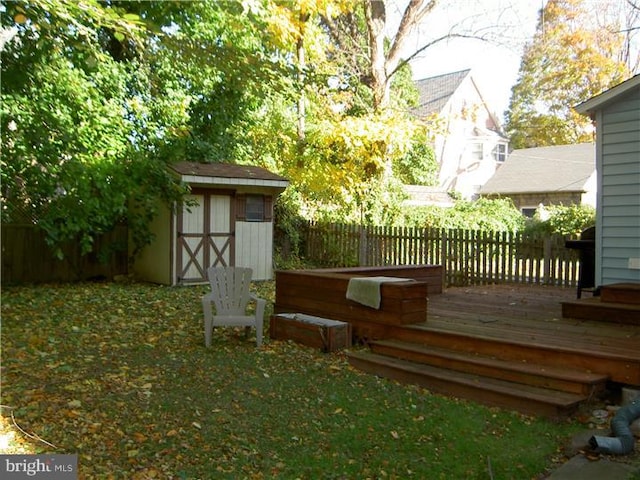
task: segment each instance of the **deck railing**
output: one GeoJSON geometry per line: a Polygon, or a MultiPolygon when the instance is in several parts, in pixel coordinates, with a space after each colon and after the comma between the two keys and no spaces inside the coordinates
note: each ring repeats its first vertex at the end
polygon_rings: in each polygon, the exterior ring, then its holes
{"type": "Polygon", "coordinates": [[[395,227],[365,227],[357,225],[310,223],[306,237],[306,256],[311,262],[327,266],[358,266],[436,264],[444,266],[445,286],[477,285],[495,283],[525,283],[575,287],[578,281],[579,261],[577,253],[563,246],[567,238],[561,235],[545,236],[520,233],[500,232],[491,232],[457,229],[395,227]]]}

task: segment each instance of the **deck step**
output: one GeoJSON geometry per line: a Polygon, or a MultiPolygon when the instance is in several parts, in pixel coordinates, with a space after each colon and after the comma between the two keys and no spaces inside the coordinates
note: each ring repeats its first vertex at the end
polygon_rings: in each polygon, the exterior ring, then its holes
{"type": "Polygon", "coordinates": [[[517,383],[567,392],[587,396],[597,395],[605,389],[608,376],[574,369],[545,365],[541,365],[523,361],[505,360],[493,357],[414,343],[395,340],[373,341],[370,346],[373,353],[389,356],[432,366],[484,376],[517,383]]]}
{"type": "Polygon", "coordinates": [[[598,343],[597,339],[586,343],[581,338],[574,340],[553,330],[546,331],[539,329],[532,331],[515,333],[511,330],[498,327],[489,332],[486,325],[466,325],[462,328],[450,323],[441,323],[437,326],[432,324],[404,326],[400,329],[394,329],[389,338],[467,353],[472,353],[519,362],[525,361],[531,364],[566,367],[571,369],[589,371],[607,375],[611,381],[632,385],[640,385],[640,361],[637,357],[637,351],[632,356],[621,355],[611,343],[612,339],[598,343]]]}
{"type": "Polygon", "coordinates": [[[532,415],[540,415],[552,418],[560,418],[575,412],[581,402],[588,399],[582,395],[533,386],[520,384],[503,380],[422,364],[365,351],[349,352],[348,357],[351,365],[365,372],[407,383],[420,385],[438,393],[469,399],[483,404],[511,409],[532,415]]]}
{"type": "Polygon", "coordinates": [[[616,284],[601,286],[601,292],[600,297],[603,302],[612,303],[616,303],[640,305],[640,283],[618,283],[616,284]]]}
{"type": "Polygon", "coordinates": [[[640,325],[640,304],[603,301],[602,297],[593,297],[570,301],[562,302],[562,314],[563,318],[569,318],[607,322],[636,325],[640,325]]]}

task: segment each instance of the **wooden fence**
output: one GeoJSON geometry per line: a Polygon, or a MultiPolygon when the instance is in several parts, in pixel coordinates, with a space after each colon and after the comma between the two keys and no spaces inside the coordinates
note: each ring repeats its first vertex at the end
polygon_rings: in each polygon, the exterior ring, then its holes
{"type": "Polygon", "coordinates": [[[355,225],[313,223],[308,226],[306,238],[305,257],[312,262],[327,266],[360,266],[434,264],[444,266],[445,286],[459,286],[498,283],[519,283],[542,284],[571,287],[577,286],[579,271],[579,255],[564,246],[566,238],[560,235],[549,236],[529,235],[521,233],[491,232],[451,229],[395,227],[363,227],[355,225]]]}
{"type": "Polygon", "coordinates": [[[62,248],[65,257],[62,261],[55,257],[45,240],[45,233],[33,224],[3,224],[1,229],[2,241],[2,283],[36,283],[58,281],[73,281],[102,278],[111,279],[117,275],[127,274],[128,267],[127,246],[128,230],[126,226],[118,226],[113,231],[103,235],[94,243],[95,252],[103,251],[103,247],[109,250],[116,246],[118,251],[113,253],[104,261],[94,252],[81,257],[79,242],[67,242],[62,248]]]}

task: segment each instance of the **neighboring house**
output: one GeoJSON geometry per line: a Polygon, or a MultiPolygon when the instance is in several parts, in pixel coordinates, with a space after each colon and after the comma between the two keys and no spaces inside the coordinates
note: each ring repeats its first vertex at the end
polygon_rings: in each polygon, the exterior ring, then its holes
{"type": "Polygon", "coordinates": [[[509,154],[508,158],[480,190],[481,196],[489,198],[507,197],[512,199],[516,207],[530,217],[540,205],[589,205],[595,207],[596,199],[595,143],[584,143],[571,145],[551,146],[515,150],[509,154]]]}
{"type": "Polygon", "coordinates": [[[506,159],[508,148],[508,141],[501,129],[499,121],[484,100],[468,69],[415,81],[419,94],[419,105],[411,113],[429,124],[435,133],[433,142],[434,152],[439,165],[438,181],[440,187],[447,191],[458,191],[464,198],[471,199],[476,195],[481,187],[494,173],[497,165],[506,159]]]}
{"type": "Polygon", "coordinates": [[[260,167],[219,163],[208,164],[188,162],[182,162],[173,166],[174,173],[192,189],[186,197],[186,204],[173,209],[163,208],[150,227],[156,239],[143,250],[134,265],[134,273],[139,279],[169,285],[181,285],[207,282],[206,269],[211,266],[235,266],[253,268],[253,280],[272,279],[273,221],[272,209],[275,198],[288,186],[289,181],[260,167]]]}
{"type": "Polygon", "coordinates": [[[574,107],[578,112],[589,116],[594,120],[596,127],[596,157],[597,183],[595,277],[596,285],[601,286],[621,282],[640,282],[640,74],[574,107]]]}

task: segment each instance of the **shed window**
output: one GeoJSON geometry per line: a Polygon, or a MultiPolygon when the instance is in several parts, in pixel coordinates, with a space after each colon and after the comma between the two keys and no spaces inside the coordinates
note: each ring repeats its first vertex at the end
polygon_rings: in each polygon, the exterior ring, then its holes
{"type": "Polygon", "coordinates": [[[239,194],[236,198],[236,221],[259,222],[268,222],[272,221],[272,197],[268,195],[248,194],[239,194]]]}
{"type": "Polygon", "coordinates": [[[246,195],[245,214],[245,220],[251,222],[261,222],[265,220],[265,205],[264,196],[260,195],[246,195]]]}

